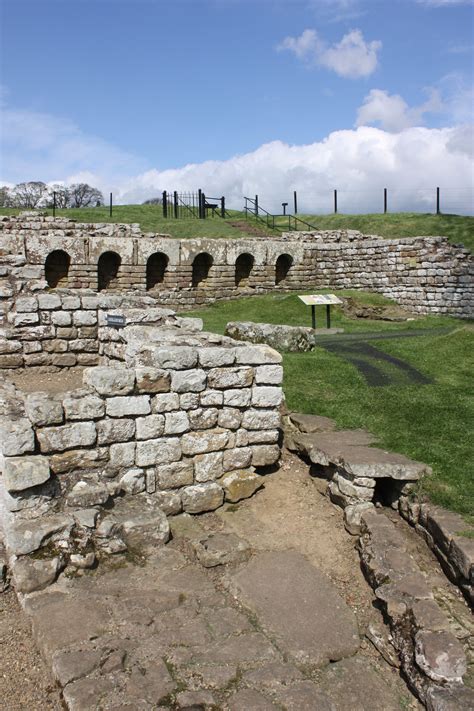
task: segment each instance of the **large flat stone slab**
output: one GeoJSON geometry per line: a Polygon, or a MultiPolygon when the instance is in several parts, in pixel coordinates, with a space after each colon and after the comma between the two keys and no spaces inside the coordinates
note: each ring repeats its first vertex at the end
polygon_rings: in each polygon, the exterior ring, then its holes
{"type": "Polygon", "coordinates": [[[259,623],[284,653],[288,653],[295,661],[319,667],[355,654],[360,642],[355,616],[339,595],[333,584],[302,555],[293,551],[263,552],[255,556],[247,565],[231,578],[232,589],[237,598],[257,616],[259,623]]]}

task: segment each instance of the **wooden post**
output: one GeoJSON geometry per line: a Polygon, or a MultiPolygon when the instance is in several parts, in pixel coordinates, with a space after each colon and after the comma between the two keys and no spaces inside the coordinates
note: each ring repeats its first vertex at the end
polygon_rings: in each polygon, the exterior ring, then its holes
{"type": "Polygon", "coordinates": [[[334,214],[337,214],[338,210],[337,197],[337,189],[334,189],[334,214]]]}
{"type": "Polygon", "coordinates": [[[162,194],[162,200],[163,218],[167,219],[168,214],[167,205],[167,192],[165,189],[162,194]]]}
{"type": "Polygon", "coordinates": [[[387,188],[384,188],[384,214],[388,213],[387,212],[387,188]]]}
{"type": "Polygon", "coordinates": [[[294,200],[294,213],[296,216],[297,212],[297,194],[296,189],[293,194],[294,200]]]}
{"type": "Polygon", "coordinates": [[[175,219],[178,219],[178,195],[177,191],[174,191],[173,195],[174,199],[174,215],[175,219]]]}
{"type": "Polygon", "coordinates": [[[221,198],[221,217],[224,218],[225,218],[225,198],[223,195],[221,198]]]}
{"type": "Polygon", "coordinates": [[[109,208],[109,214],[111,218],[112,216],[112,209],[113,199],[112,192],[110,193],[109,208]]]}
{"type": "Polygon", "coordinates": [[[440,213],[440,189],[438,186],[436,189],[436,214],[439,215],[440,213]]]}

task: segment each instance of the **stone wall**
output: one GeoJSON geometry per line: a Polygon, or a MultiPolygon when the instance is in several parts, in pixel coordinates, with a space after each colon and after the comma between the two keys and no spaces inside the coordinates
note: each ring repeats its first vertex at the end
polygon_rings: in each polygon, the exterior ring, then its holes
{"type": "Polygon", "coordinates": [[[177,308],[189,308],[219,299],[278,290],[299,290],[324,287],[365,289],[380,292],[417,313],[446,313],[463,317],[472,317],[474,310],[474,261],[468,251],[452,245],[444,237],[419,237],[387,240],[350,231],[331,231],[311,233],[286,233],[279,238],[235,240],[221,239],[173,239],[165,235],[141,232],[138,225],[98,224],[79,223],[61,218],[55,219],[27,213],[25,217],[0,217],[0,310],[9,311],[11,298],[20,293],[51,288],[87,289],[118,292],[133,291],[155,297],[158,303],[177,308]]]}
{"type": "Polygon", "coordinates": [[[164,541],[169,532],[164,514],[195,513],[217,509],[225,501],[236,501],[251,495],[264,481],[255,469],[275,464],[280,456],[280,416],[282,371],[280,354],[265,346],[251,346],[188,328],[198,324],[188,323],[157,326],[135,325],[119,331],[103,325],[103,365],[84,369],[83,387],[58,396],[43,392],[24,394],[5,380],[0,385],[0,485],[6,545],[14,566],[27,578],[26,588],[42,584],[43,577],[29,574],[40,566],[50,583],[64,566],[88,567],[101,555],[125,551],[137,526],[151,526],[151,534],[164,541]],[[124,502],[131,498],[140,503],[133,516],[124,502]],[[41,565],[34,557],[39,549],[43,550],[41,565]],[[28,563],[22,557],[34,555],[28,563]]]}

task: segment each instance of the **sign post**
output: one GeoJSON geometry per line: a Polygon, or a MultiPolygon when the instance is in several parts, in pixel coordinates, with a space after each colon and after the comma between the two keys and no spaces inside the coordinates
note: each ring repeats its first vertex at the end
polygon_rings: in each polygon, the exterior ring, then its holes
{"type": "Polygon", "coordinates": [[[316,330],[316,314],[315,309],[316,305],[326,305],[326,318],[327,328],[331,329],[331,320],[330,309],[331,305],[343,304],[342,300],[333,294],[317,294],[315,295],[304,295],[297,297],[306,305],[310,305],[312,314],[312,328],[316,330]]]}

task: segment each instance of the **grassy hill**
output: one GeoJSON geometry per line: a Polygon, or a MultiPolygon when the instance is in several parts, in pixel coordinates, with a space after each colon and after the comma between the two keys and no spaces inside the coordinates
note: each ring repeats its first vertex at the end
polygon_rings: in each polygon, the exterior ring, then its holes
{"type": "MultiPolygon", "coordinates": [[[[188,238],[199,237],[239,239],[254,236],[256,231],[263,235],[278,235],[280,230],[272,230],[253,218],[245,219],[244,212],[230,211],[228,218],[224,220],[219,217],[210,217],[206,220],[162,218],[161,206],[141,205],[114,205],[112,219],[109,215],[109,207],[57,210],[55,214],[67,216],[82,222],[112,222],[139,223],[144,232],[155,232],[168,234],[176,238],[188,238]]],[[[314,225],[319,229],[354,229],[369,234],[379,235],[387,238],[424,235],[445,236],[453,243],[461,244],[474,253],[474,217],[407,213],[393,213],[391,214],[345,215],[298,215],[304,220],[314,225]]],[[[287,219],[279,218],[276,223],[281,231],[286,231],[288,227],[287,219]]],[[[9,208],[0,208],[0,214],[17,214],[21,210],[9,208]]]]}

